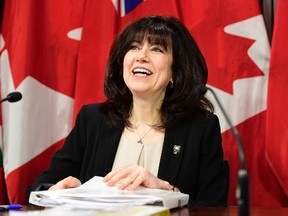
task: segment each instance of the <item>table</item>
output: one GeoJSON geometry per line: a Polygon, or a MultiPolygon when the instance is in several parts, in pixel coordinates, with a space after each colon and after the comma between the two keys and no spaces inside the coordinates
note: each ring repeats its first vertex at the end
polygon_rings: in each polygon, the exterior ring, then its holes
{"type": "MultiPolygon", "coordinates": [[[[230,207],[226,208],[183,208],[172,210],[171,211],[171,216],[238,216],[238,208],[236,207],[230,207]]],[[[288,208],[253,208],[251,209],[250,210],[250,216],[288,216],[288,208]]]]}
{"type": "MultiPolygon", "coordinates": [[[[238,208],[236,207],[220,208],[189,208],[185,207],[183,208],[179,208],[171,210],[171,216],[238,216],[238,208]]],[[[287,216],[288,214],[288,208],[252,208],[250,212],[251,212],[250,216],[287,216]]],[[[22,207],[21,211],[34,210],[40,210],[44,208],[40,207],[31,205],[27,205],[22,207]]],[[[9,216],[9,211],[4,211],[6,212],[0,212],[0,216],[9,216]]]]}

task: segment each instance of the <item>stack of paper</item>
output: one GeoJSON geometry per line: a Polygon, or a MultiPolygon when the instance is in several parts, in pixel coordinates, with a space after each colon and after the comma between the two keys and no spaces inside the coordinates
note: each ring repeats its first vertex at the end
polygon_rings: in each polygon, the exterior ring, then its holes
{"type": "Polygon", "coordinates": [[[123,190],[118,190],[116,185],[111,187],[106,185],[102,180],[104,178],[96,176],[77,188],[56,190],[52,191],[36,191],[31,193],[29,199],[29,203],[41,206],[60,206],[66,204],[72,204],[80,208],[103,210],[112,210],[121,207],[152,205],[164,206],[170,209],[187,205],[189,199],[189,195],[181,193],[164,190],[139,187],[135,191],[123,190]]]}

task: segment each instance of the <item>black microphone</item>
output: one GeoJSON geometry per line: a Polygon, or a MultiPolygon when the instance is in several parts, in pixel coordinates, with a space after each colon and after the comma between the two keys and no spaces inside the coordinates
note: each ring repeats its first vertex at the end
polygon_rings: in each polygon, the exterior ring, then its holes
{"type": "Polygon", "coordinates": [[[0,100],[0,104],[1,103],[5,101],[12,102],[16,102],[22,99],[22,94],[19,92],[12,92],[10,93],[4,98],[0,100]]]}
{"type": "Polygon", "coordinates": [[[239,153],[240,163],[240,168],[238,171],[238,186],[236,192],[236,196],[238,201],[239,209],[239,215],[242,216],[249,216],[250,214],[249,197],[249,189],[248,176],[245,164],[245,157],[243,147],[238,131],[233,125],[217,95],[216,94],[213,89],[210,88],[203,84],[200,84],[196,89],[196,93],[199,95],[204,95],[209,90],[212,94],[214,97],[224,116],[226,121],[230,127],[233,134],[234,138],[236,141],[239,153]]]}

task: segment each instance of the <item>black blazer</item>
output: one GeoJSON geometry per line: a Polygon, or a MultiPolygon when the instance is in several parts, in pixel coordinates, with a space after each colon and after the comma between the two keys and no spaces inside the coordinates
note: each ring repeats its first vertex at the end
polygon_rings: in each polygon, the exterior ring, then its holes
{"type": "MultiPolygon", "coordinates": [[[[223,151],[221,143],[221,136],[218,118],[212,113],[207,119],[196,115],[183,121],[176,127],[170,129],[166,129],[165,134],[163,149],[159,166],[158,177],[179,188],[181,192],[189,194],[189,204],[193,206],[226,206],[225,193],[226,183],[222,165],[223,159],[223,151]]],[[[122,132],[124,128],[124,123],[122,128],[115,128],[108,125],[105,117],[100,111],[101,104],[84,105],[78,114],[75,126],[67,138],[62,148],[53,157],[50,167],[37,177],[36,181],[27,189],[27,197],[31,191],[38,190],[42,186],[54,184],[68,176],[73,176],[79,179],[83,183],[95,176],[104,176],[111,171],[122,132]]]]}

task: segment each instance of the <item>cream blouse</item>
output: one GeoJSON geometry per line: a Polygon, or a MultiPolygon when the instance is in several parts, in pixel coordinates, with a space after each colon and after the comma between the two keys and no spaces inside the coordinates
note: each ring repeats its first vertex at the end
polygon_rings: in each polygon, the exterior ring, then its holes
{"type": "Polygon", "coordinates": [[[114,161],[113,167],[112,170],[114,170],[122,167],[127,165],[136,164],[145,168],[149,171],[155,176],[157,176],[163,145],[163,141],[159,143],[145,144],[140,144],[134,141],[129,140],[123,133],[122,134],[117,151],[114,161]]]}

